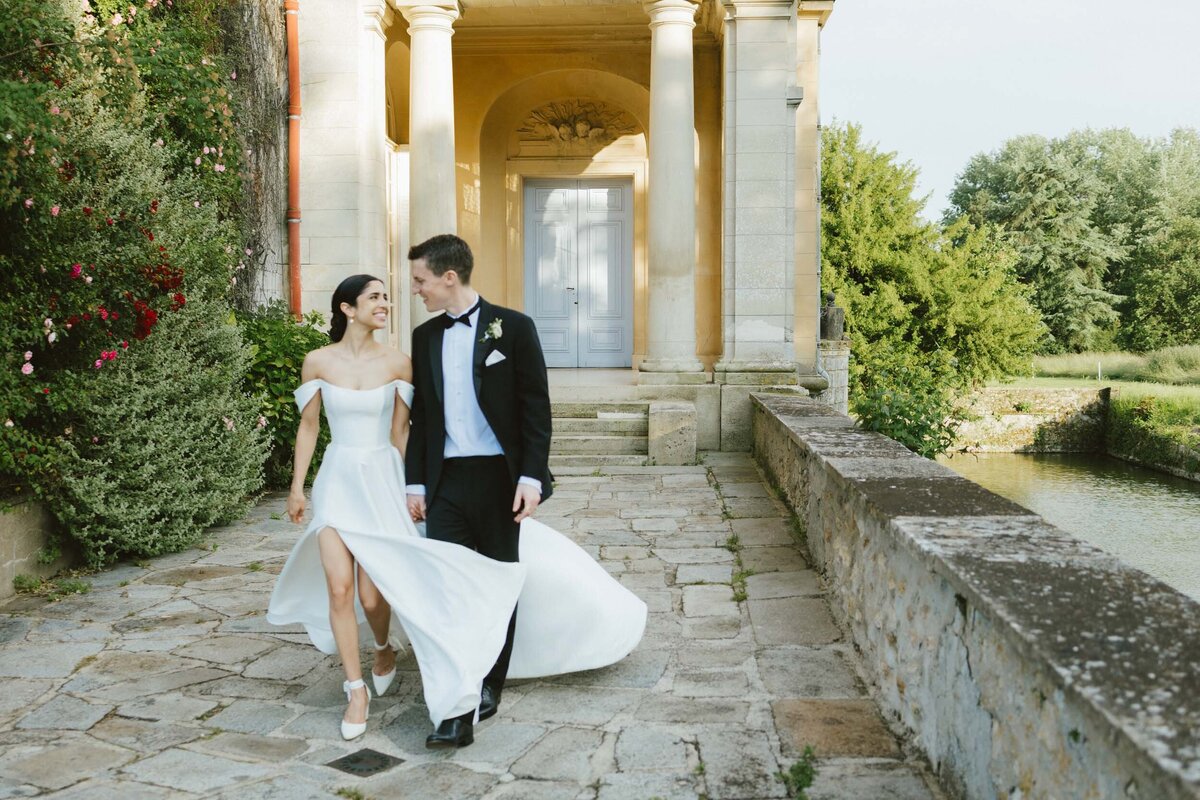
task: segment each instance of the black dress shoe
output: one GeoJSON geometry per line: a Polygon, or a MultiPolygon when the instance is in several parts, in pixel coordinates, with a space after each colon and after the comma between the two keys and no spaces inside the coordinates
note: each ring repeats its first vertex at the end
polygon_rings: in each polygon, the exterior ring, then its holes
{"type": "Polygon", "coordinates": [[[500,692],[485,684],[482,688],[479,709],[479,720],[482,721],[494,716],[497,712],[500,700],[500,692]]]}
{"type": "Polygon", "coordinates": [[[426,748],[431,749],[455,748],[468,746],[473,743],[473,726],[470,721],[459,718],[452,718],[443,721],[434,733],[429,735],[426,740],[426,748]]]}

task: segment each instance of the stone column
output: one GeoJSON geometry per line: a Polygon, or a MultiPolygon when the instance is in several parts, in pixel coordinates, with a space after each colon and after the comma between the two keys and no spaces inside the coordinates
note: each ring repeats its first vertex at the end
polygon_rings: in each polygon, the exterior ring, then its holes
{"type": "MultiPolygon", "coordinates": [[[[459,15],[456,8],[433,5],[404,6],[400,9],[409,24],[411,64],[410,79],[409,182],[410,240],[414,245],[440,233],[457,233],[456,171],[454,133],[454,100],[451,45],[452,25],[459,15]]],[[[430,317],[419,298],[412,297],[412,326],[418,325],[430,317]]]]}
{"type": "MultiPolygon", "coordinates": [[[[702,373],[703,366],[696,355],[695,300],[696,224],[695,220],[696,186],[692,33],[697,5],[689,0],[655,0],[645,5],[651,28],[651,74],[649,136],[648,292],[649,298],[647,353],[639,368],[646,373],[702,373]]],[[[673,378],[648,376],[648,381],[675,382],[673,378]]]]}
{"type": "Polygon", "coordinates": [[[794,206],[795,210],[794,289],[794,356],[801,372],[816,372],[819,361],[820,265],[820,217],[819,208],[820,184],[819,49],[820,30],[832,12],[834,0],[798,0],[795,41],[795,83],[804,98],[797,110],[795,124],[794,206]]]}
{"type": "Polygon", "coordinates": [[[300,232],[302,308],[329,314],[331,292],[344,277],[357,273],[383,274],[387,265],[385,164],[384,29],[392,15],[384,0],[362,0],[356,4],[337,0],[313,0],[300,3],[299,23],[300,77],[303,113],[300,123],[300,207],[303,217],[300,232]]]}
{"type": "Polygon", "coordinates": [[[791,182],[787,172],[792,158],[793,122],[797,98],[794,91],[792,34],[794,3],[789,0],[724,0],[724,166],[723,353],[715,368],[719,380],[722,373],[781,373],[762,377],[764,381],[794,383],[792,281],[793,259],[791,182]]]}

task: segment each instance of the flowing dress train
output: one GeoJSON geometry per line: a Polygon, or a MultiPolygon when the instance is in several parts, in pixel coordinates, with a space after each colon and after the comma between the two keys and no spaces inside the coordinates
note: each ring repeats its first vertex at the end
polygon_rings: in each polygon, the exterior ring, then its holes
{"type": "MultiPolygon", "coordinates": [[[[313,519],[297,542],[278,578],[268,609],[268,621],[278,625],[301,623],[316,647],[327,654],[337,652],[329,622],[328,594],[316,536],[325,528],[333,528],[385,598],[412,645],[422,679],[425,700],[434,725],[477,707],[481,683],[499,655],[514,604],[520,604],[509,677],[534,677],[600,667],[622,659],[640,642],[646,620],[646,606],[568,538],[531,518],[521,523],[520,564],[497,562],[460,546],[424,538],[406,511],[403,458],[390,443],[390,427],[396,397],[411,405],[413,386],[401,380],[368,390],[346,389],[319,379],[303,383],[294,393],[301,411],[320,393],[332,436],[312,488],[313,519]]],[[[366,622],[361,608],[357,608],[359,623],[366,622]]]]}

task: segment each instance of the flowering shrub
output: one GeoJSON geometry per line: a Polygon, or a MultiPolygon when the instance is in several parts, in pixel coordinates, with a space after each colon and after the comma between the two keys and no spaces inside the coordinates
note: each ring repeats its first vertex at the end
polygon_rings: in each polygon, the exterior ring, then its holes
{"type": "MultiPolygon", "coordinates": [[[[262,307],[254,313],[239,315],[239,323],[253,354],[245,379],[245,392],[259,398],[260,419],[271,441],[271,451],[264,467],[266,487],[276,489],[286,489],[291,481],[293,448],[300,417],[292,394],[300,383],[302,365],[307,352],[329,344],[329,336],[321,329],[325,322],[318,312],[313,312],[305,319],[297,321],[282,302],[262,307]]],[[[310,479],[315,471],[329,438],[328,427],[322,425],[310,471],[310,479]]]]}
{"type": "Polygon", "coordinates": [[[195,543],[209,526],[231,522],[247,510],[247,492],[261,483],[261,468],[269,444],[258,423],[258,400],[242,392],[240,382],[250,356],[236,327],[223,321],[220,309],[197,303],[165,317],[152,336],[97,374],[85,377],[87,388],[74,404],[70,432],[62,438],[56,461],[66,479],[58,485],[52,510],[80,545],[89,564],[100,565],[119,555],[148,556],[176,550],[195,543]]]}
{"type": "MultiPolygon", "coordinates": [[[[124,431],[105,429],[83,442],[79,433],[102,418],[138,431],[123,406],[153,407],[148,399],[136,400],[145,376],[162,374],[155,357],[178,360],[162,393],[176,398],[156,411],[159,425],[178,425],[170,440],[182,452],[158,452],[160,491],[126,493],[119,508],[133,520],[172,519],[184,527],[161,534],[170,546],[186,540],[185,527],[208,524],[203,513],[185,517],[163,511],[164,500],[187,507],[192,500],[167,493],[171,475],[183,479],[187,452],[202,447],[215,460],[238,464],[246,454],[261,458],[260,435],[213,438],[192,414],[208,414],[212,431],[224,430],[224,419],[248,426],[228,392],[240,390],[240,377],[228,365],[244,364],[244,348],[235,329],[225,325],[224,299],[236,277],[242,239],[234,207],[240,193],[237,155],[225,75],[205,49],[208,4],[186,0],[145,0],[140,5],[50,0],[8,0],[0,22],[0,421],[0,483],[9,492],[34,491],[65,522],[94,562],[122,551],[153,552],[150,543],[94,532],[117,525],[112,506],[85,500],[98,475],[118,486],[125,478],[97,465],[120,465],[147,474],[112,449],[124,431]],[[206,331],[224,328],[219,362],[157,339],[164,330],[206,331]],[[113,391],[114,386],[129,387],[129,398],[113,391]]],[[[232,471],[215,485],[230,493],[224,505],[215,501],[206,485],[187,483],[217,516],[259,486],[258,469],[232,471]]]]}

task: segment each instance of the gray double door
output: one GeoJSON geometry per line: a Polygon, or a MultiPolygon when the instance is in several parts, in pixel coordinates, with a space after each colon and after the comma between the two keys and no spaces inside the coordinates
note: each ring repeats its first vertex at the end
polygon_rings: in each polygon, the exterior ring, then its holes
{"type": "Polygon", "coordinates": [[[632,367],[633,323],[633,237],[632,182],[628,180],[544,180],[527,180],[524,193],[525,225],[525,311],[535,320],[548,367],[585,368],[632,367]]]}

